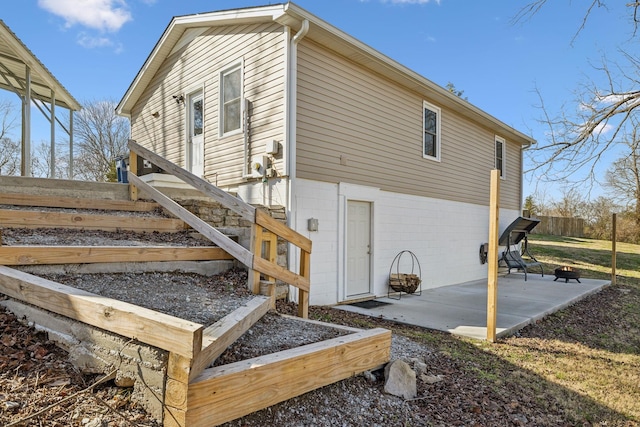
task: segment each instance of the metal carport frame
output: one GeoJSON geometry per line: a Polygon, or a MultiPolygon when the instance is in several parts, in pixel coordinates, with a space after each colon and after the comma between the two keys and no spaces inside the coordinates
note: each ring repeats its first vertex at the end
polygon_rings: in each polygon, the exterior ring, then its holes
{"type": "Polygon", "coordinates": [[[21,176],[31,176],[31,104],[34,104],[51,124],[51,178],[55,177],[55,126],[56,122],[62,127],[69,136],[69,178],[73,178],[73,112],[82,108],[79,102],[74,98],[4,22],[0,19],[0,88],[13,92],[21,99],[22,109],[22,119],[21,176]],[[56,107],[61,107],[69,110],[69,129],[56,117],[56,107]]]}

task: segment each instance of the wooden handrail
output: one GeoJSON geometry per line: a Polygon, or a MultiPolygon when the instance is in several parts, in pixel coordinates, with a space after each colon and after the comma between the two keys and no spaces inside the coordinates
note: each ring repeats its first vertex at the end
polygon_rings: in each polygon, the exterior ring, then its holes
{"type": "Polygon", "coordinates": [[[253,254],[249,251],[201,219],[169,198],[153,187],[143,181],[134,174],[129,173],[129,180],[137,187],[152,197],[158,203],[217,245],[226,251],[236,259],[250,267],[253,263],[253,254]]]}
{"type": "Polygon", "coordinates": [[[256,273],[250,272],[254,293],[259,287],[259,272],[272,279],[277,279],[298,288],[298,316],[308,318],[308,299],[310,288],[310,256],[312,245],[311,240],[271,217],[266,213],[233,196],[214,185],[165,159],[157,154],[143,147],[133,140],[129,140],[128,146],[131,151],[129,178],[131,185],[130,194],[133,201],[137,196],[137,188],[143,190],[158,203],[215,243],[256,273]],[[137,165],[137,154],[187,183],[252,223],[254,236],[263,236],[259,229],[263,228],[300,248],[300,270],[299,274],[278,265],[273,259],[269,260],[263,258],[261,237],[254,241],[251,252],[238,244],[140,179],[136,174],[136,167],[131,167],[131,163],[137,165]]]}
{"type": "Polygon", "coordinates": [[[261,226],[305,251],[311,252],[312,244],[311,240],[290,228],[286,225],[269,216],[267,212],[257,209],[255,215],[255,223],[261,226]]]}
{"type": "Polygon", "coordinates": [[[204,193],[250,222],[255,222],[255,214],[256,208],[213,185],[203,179],[180,167],[142,146],[138,144],[133,140],[129,140],[128,145],[130,150],[153,163],[165,171],[179,178],[190,185],[204,193]]]}

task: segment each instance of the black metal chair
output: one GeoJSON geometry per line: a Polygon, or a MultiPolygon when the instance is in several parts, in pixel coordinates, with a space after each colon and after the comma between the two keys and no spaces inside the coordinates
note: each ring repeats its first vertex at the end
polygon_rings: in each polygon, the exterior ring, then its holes
{"type": "Polygon", "coordinates": [[[527,279],[528,269],[532,267],[539,267],[541,272],[542,277],[544,277],[544,272],[542,264],[529,252],[528,235],[533,228],[541,221],[537,219],[519,217],[507,227],[500,237],[499,242],[499,246],[506,246],[506,250],[502,254],[502,259],[508,268],[508,275],[512,269],[522,270],[525,275],[525,282],[527,279]],[[523,241],[522,252],[516,246],[523,241]],[[522,258],[523,253],[527,258],[522,258]]]}

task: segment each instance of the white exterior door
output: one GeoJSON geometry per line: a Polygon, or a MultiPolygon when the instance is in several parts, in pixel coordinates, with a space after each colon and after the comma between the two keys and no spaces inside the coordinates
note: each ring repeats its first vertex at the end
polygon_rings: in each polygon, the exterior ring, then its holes
{"type": "Polygon", "coordinates": [[[202,90],[189,95],[188,114],[188,129],[189,131],[187,144],[188,170],[194,174],[201,177],[204,173],[204,161],[203,114],[203,97],[202,90]]]}
{"type": "Polygon", "coordinates": [[[352,297],[371,293],[370,276],[371,244],[371,203],[358,201],[347,201],[347,207],[346,254],[347,260],[346,285],[347,297],[352,297]]]}

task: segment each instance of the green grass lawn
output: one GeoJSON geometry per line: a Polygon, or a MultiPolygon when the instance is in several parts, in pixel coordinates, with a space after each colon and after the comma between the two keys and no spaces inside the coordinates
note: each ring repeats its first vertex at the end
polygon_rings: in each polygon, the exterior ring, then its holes
{"type": "MultiPolygon", "coordinates": [[[[529,419],[525,425],[640,426],[640,245],[618,244],[617,268],[617,284],[523,329],[515,336],[502,339],[493,344],[421,328],[388,323],[382,326],[392,329],[395,334],[404,335],[426,344],[438,354],[456,366],[455,375],[446,370],[445,374],[458,376],[454,384],[464,384],[455,389],[450,389],[449,394],[481,394],[465,384],[471,379],[475,387],[481,387],[485,397],[479,411],[487,410],[493,401],[512,402],[501,407],[524,405],[539,414],[549,414],[548,418],[537,420],[529,419]]],[[[529,243],[529,249],[551,275],[554,268],[561,265],[571,265],[580,269],[583,278],[611,279],[611,242],[597,240],[533,235],[529,243]]],[[[448,410],[434,405],[428,411],[448,410]]]]}
{"type": "MultiPolygon", "coordinates": [[[[537,235],[532,235],[529,240],[531,252],[542,262],[549,271],[559,265],[570,265],[575,266],[581,270],[584,277],[588,277],[600,279],[611,279],[611,266],[612,256],[611,251],[612,243],[608,241],[580,238],[537,235]]],[[[617,243],[616,247],[617,257],[617,275],[624,279],[640,279],[640,246],[626,243],[617,243]]]]}

